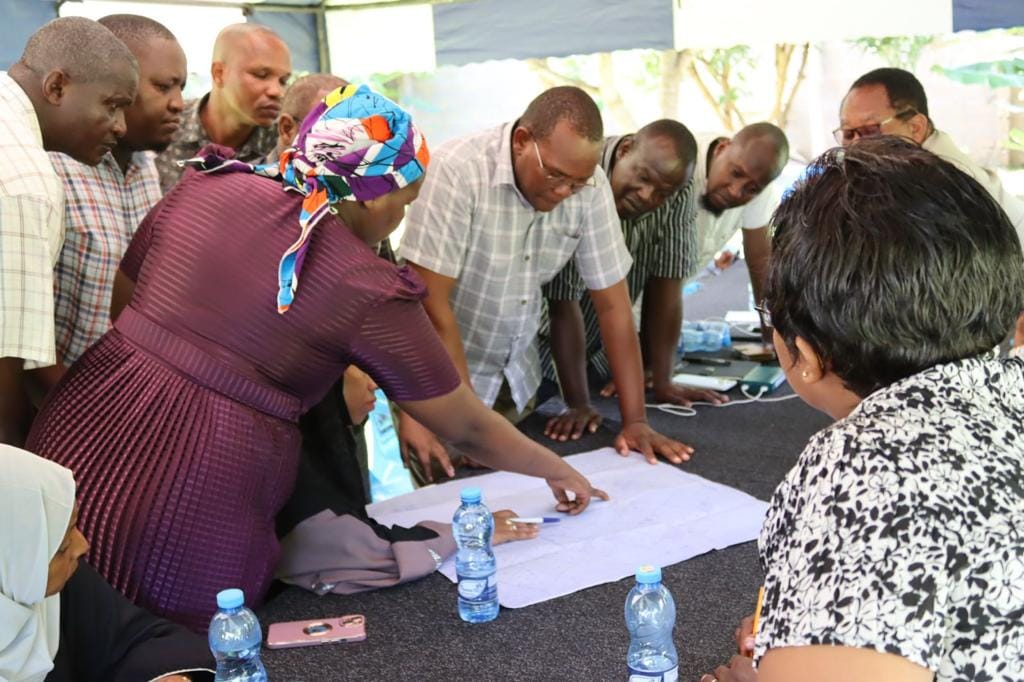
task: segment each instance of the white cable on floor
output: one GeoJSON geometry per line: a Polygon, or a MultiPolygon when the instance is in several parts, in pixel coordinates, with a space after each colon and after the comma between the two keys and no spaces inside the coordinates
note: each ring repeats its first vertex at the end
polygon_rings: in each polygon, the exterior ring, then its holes
{"type": "MultiPolygon", "coordinates": [[[[741,391],[746,398],[745,400],[738,400],[720,404],[703,401],[694,402],[690,405],[702,405],[716,407],[729,407],[754,403],[778,402],[800,397],[795,394],[772,398],[761,397],[768,391],[763,386],[757,395],[751,395],[746,389],[741,387],[741,391]]],[[[696,417],[697,411],[692,407],[686,407],[669,403],[647,403],[645,407],[655,409],[664,413],[680,417],[696,417]]]]}

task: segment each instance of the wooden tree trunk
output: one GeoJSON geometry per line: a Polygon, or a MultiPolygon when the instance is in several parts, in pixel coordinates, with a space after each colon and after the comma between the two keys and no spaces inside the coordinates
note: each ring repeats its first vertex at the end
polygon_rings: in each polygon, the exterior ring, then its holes
{"type": "Polygon", "coordinates": [[[809,56],[810,43],[804,43],[802,47],[801,60],[797,73],[796,78],[786,100],[780,116],[776,121],[777,125],[781,128],[785,128],[788,120],[795,97],[799,88],[805,77],[807,64],[809,56]]]}
{"type": "Polygon", "coordinates": [[[661,73],[660,94],[662,117],[679,120],[679,92],[681,81],[685,78],[693,59],[692,51],[684,50],[680,51],[672,49],[662,51],[660,57],[660,69],[661,73]]]}
{"type": "Polygon", "coordinates": [[[634,118],[615,83],[613,58],[611,53],[606,52],[598,54],[599,62],[599,75],[600,81],[599,85],[601,96],[613,118],[622,130],[626,132],[635,132],[638,127],[634,118]]]}
{"type": "Polygon", "coordinates": [[[730,133],[734,132],[733,124],[730,111],[724,103],[713,95],[710,89],[701,76],[697,66],[698,61],[702,64],[712,77],[719,81],[714,71],[707,59],[697,54],[696,60],[692,60],[689,65],[688,72],[709,105],[718,117],[725,130],[730,133]]]}

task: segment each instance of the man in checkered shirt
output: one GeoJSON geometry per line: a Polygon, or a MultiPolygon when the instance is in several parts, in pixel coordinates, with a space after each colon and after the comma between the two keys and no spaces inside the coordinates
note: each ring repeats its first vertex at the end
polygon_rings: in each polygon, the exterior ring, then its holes
{"type": "Polygon", "coordinates": [[[45,394],[64,372],[55,350],[53,269],[63,242],[64,191],[45,151],[60,151],[86,164],[96,165],[125,132],[124,109],[134,101],[138,84],[138,64],[128,48],[107,29],[94,21],[78,17],[65,17],[49,22],[30,37],[21,56],[8,72],[0,72],[0,442],[22,445],[33,417],[30,393],[45,394]]]}
{"type": "Polygon", "coordinates": [[[51,162],[63,182],[65,194],[65,242],[56,269],[56,328],[58,353],[66,367],[72,364],[110,328],[111,299],[120,262],[140,222],[161,197],[158,172],[149,152],[167,148],[179,126],[183,107],[182,92],[187,74],[186,57],[175,36],[163,24],[139,15],[115,14],[98,20],[127,45],[140,63],[139,91],[135,101],[125,112],[127,132],[97,166],[85,165],[62,153],[50,153],[51,162]]]}
{"type": "MultiPolygon", "coordinates": [[[[639,449],[653,464],[656,452],[677,463],[690,457],[692,448],[656,433],[646,422],[643,375],[639,346],[625,279],[632,262],[623,240],[608,179],[598,165],[603,139],[601,114],[588,94],[575,87],[555,87],[536,97],[519,120],[453,141],[436,149],[418,200],[412,204],[399,254],[424,278],[429,292],[424,304],[464,381],[472,386],[481,400],[516,421],[529,411],[541,379],[536,338],[541,319],[542,287],[572,258],[591,293],[615,379],[619,385],[623,427],[614,444],[621,453],[639,449]]],[[[454,472],[443,447],[422,426],[403,413],[400,430],[404,451],[412,450],[426,470],[435,458],[450,475],[454,472]]]]}

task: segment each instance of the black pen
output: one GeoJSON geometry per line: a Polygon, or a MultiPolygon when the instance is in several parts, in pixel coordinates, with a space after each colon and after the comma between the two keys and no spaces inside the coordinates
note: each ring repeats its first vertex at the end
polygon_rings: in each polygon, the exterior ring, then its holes
{"type": "Polygon", "coordinates": [[[726,359],[710,357],[684,357],[683,361],[691,364],[702,365],[725,366],[731,365],[731,361],[726,359]]]}

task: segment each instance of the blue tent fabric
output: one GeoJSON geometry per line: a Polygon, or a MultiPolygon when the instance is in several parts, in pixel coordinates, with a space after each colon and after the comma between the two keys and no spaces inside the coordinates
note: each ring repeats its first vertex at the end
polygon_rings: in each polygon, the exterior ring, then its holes
{"type": "Polygon", "coordinates": [[[516,0],[479,0],[477,1],[434,5],[433,13],[437,65],[460,65],[494,59],[546,57],[640,48],[666,49],[674,47],[672,0],[631,0],[627,2],[612,0],[516,0]]]}
{"type": "Polygon", "coordinates": [[[52,1],[34,0],[30,2],[23,0],[8,0],[0,3],[0,13],[3,17],[3,21],[0,25],[0,69],[6,70],[20,57],[27,39],[40,27],[47,22],[57,17],[57,3],[52,1]]]}
{"type": "MultiPolygon", "coordinates": [[[[437,61],[439,65],[459,65],[495,59],[564,56],[622,49],[647,48],[664,49],[673,47],[672,0],[516,0],[472,0],[464,2],[440,4],[433,7],[437,61]]],[[[0,69],[6,69],[18,58],[26,40],[37,28],[57,15],[57,2],[53,0],[0,0],[0,14],[4,19],[0,31],[0,69]]],[[[315,16],[308,12],[268,12],[255,9],[248,20],[271,27],[283,37],[293,51],[293,66],[296,71],[321,71],[328,67],[319,63],[315,16]]],[[[953,30],[979,30],[1024,26],[1024,0],[949,0],[953,6],[953,30]]],[[[274,0],[307,7],[318,4],[317,0],[274,0]]],[[[340,7],[340,3],[332,2],[328,7],[340,7]]]]}
{"type": "Polygon", "coordinates": [[[291,52],[293,73],[329,71],[328,65],[321,66],[319,62],[318,39],[315,14],[308,12],[285,12],[277,11],[267,12],[254,9],[247,18],[248,22],[266,26],[276,32],[288,46],[291,52]]]}
{"type": "Polygon", "coordinates": [[[1024,26],[1024,0],[953,0],[953,31],[970,30],[980,31],[995,28],[1002,28],[1024,26]]]}

